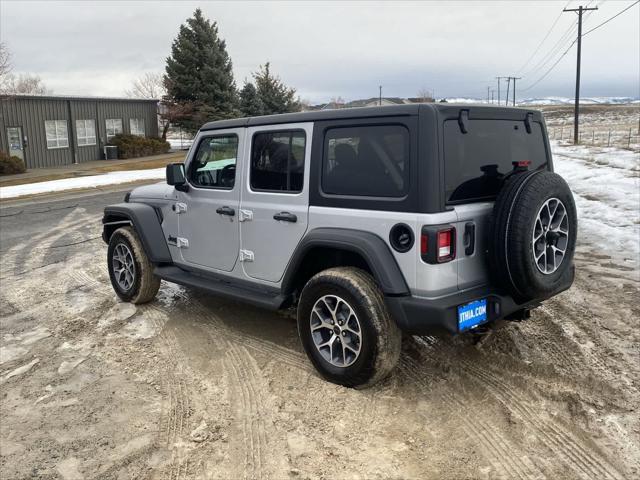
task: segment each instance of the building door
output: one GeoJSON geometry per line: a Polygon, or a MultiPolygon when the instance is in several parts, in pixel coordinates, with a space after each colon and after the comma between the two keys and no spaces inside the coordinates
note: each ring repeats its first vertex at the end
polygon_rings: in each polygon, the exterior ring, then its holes
{"type": "Polygon", "coordinates": [[[21,127],[7,127],[7,133],[9,148],[9,155],[18,157],[25,162],[24,153],[23,136],[21,127]]]}

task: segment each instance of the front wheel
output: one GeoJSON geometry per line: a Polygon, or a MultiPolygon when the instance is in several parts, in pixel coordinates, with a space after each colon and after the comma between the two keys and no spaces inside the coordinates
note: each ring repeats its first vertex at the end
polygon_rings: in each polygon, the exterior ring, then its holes
{"type": "Polygon", "coordinates": [[[303,289],[298,307],[298,329],[302,344],[310,360],[321,375],[331,382],[350,387],[362,387],[372,385],[386,377],[394,368],[399,358],[401,345],[401,333],[387,311],[382,294],[372,277],[362,270],[349,267],[327,269],[313,276],[303,289]]]}
{"type": "Polygon", "coordinates": [[[117,295],[124,301],[136,304],[147,303],[155,297],[160,287],[160,279],[153,274],[153,266],[149,260],[137,235],[131,227],[121,227],[114,232],[109,241],[107,256],[108,268],[111,283],[117,295]]]}

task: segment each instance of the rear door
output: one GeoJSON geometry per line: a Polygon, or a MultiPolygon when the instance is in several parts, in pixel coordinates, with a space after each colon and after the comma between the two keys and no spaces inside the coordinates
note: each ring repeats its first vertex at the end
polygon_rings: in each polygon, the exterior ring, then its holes
{"type": "Polygon", "coordinates": [[[282,277],[293,252],[305,233],[308,224],[309,160],[313,124],[302,123],[274,126],[249,127],[247,131],[246,145],[248,160],[244,177],[240,211],[241,257],[245,274],[250,277],[269,282],[278,282],[282,277]]]}
{"type": "Polygon", "coordinates": [[[239,238],[238,214],[240,199],[242,162],[236,160],[242,158],[243,152],[245,128],[237,128],[210,132],[199,138],[193,154],[186,167],[186,174],[190,187],[187,192],[178,192],[178,201],[174,207],[179,215],[179,237],[168,241],[178,242],[183,262],[189,265],[228,272],[233,270],[237,260],[240,243],[239,238]]]}
{"type": "Polygon", "coordinates": [[[456,226],[457,235],[458,289],[465,289],[489,282],[488,253],[488,237],[493,203],[505,180],[514,171],[514,162],[528,162],[530,170],[548,168],[548,154],[542,124],[533,120],[528,131],[524,120],[490,119],[468,119],[466,126],[467,132],[463,133],[458,120],[445,120],[443,129],[444,149],[445,192],[447,205],[455,209],[458,219],[456,226]]]}

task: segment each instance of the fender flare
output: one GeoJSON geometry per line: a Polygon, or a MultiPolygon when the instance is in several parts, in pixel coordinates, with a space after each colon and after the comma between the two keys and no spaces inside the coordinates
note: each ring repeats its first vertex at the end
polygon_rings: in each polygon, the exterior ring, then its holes
{"type": "Polygon", "coordinates": [[[149,205],[141,203],[121,203],[105,207],[102,221],[103,225],[103,238],[107,243],[109,240],[107,233],[107,226],[112,225],[128,221],[132,224],[141,240],[145,251],[151,262],[156,264],[161,263],[170,263],[172,260],[164,235],[161,225],[161,221],[155,208],[149,205]]]}
{"type": "Polygon", "coordinates": [[[317,228],[308,232],[298,245],[291,258],[283,277],[282,291],[285,295],[293,292],[296,274],[300,268],[307,253],[314,248],[321,247],[326,247],[339,250],[344,250],[358,254],[365,260],[382,291],[386,295],[401,296],[410,294],[409,288],[397,262],[386,242],[376,234],[361,230],[342,228],[317,228]]]}

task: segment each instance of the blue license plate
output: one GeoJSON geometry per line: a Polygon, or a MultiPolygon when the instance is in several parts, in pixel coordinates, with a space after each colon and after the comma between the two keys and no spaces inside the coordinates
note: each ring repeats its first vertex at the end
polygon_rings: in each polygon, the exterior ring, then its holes
{"type": "Polygon", "coordinates": [[[458,328],[459,332],[471,329],[487,321],[487,299],[480,299],[458,307],[458,328]]]}

